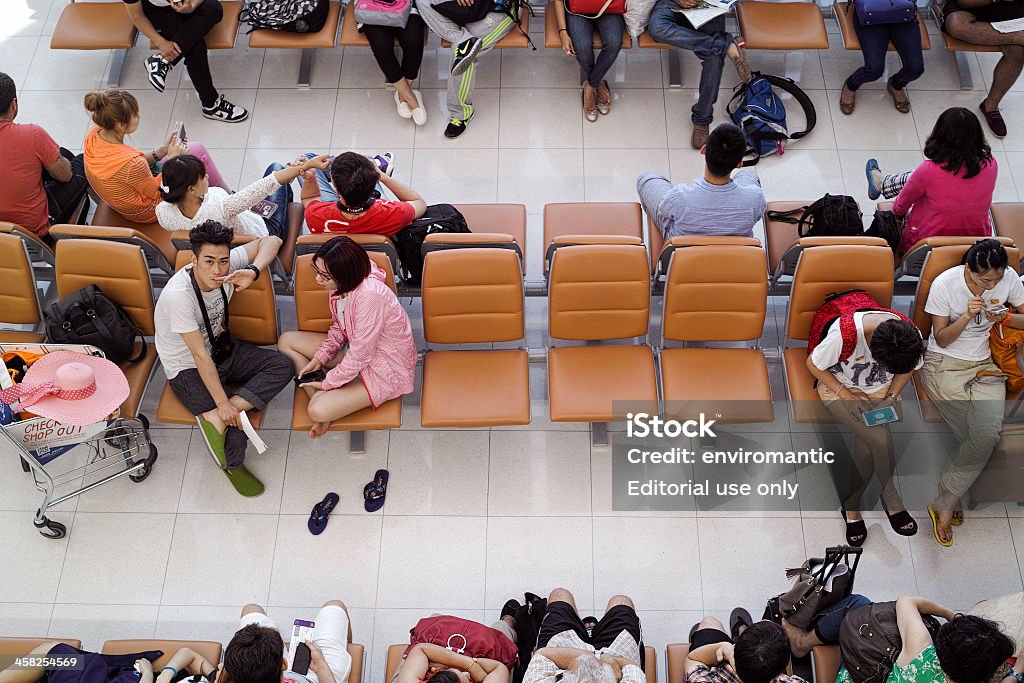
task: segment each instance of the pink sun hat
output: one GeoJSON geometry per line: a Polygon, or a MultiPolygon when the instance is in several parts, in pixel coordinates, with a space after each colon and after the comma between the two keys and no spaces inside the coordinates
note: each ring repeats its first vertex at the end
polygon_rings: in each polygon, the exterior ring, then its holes
{"type": "Polygon", "coordinates": [[[128,381],[116,364],[101,357],[67,351],[54,351],[43,356],[28,369],[22,382],[0,392],[0,400],[9,405],[19,403],[18,408],[65,424],[84,426],[103,420],[122,404],[130,392],[128,381]]]}

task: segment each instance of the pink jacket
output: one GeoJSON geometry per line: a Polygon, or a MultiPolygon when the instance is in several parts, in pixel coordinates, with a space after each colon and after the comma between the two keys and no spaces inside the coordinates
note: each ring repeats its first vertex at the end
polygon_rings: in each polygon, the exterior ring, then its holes
{"type": "Polygon", "coordinates": [[[964,170],[957,174],[953,174],[931,160],[926,160],[915,169],[894,202],[892,210],[895,215],[903,216],[908,214],[902,236],[902,251],[906,252],[919,241],[932,236],[962,236],[985,237],[993,235],[989,212],[998,171],[994,156],[991,161],[982,167],[979,174],[969,179],[963,178],[964,170]]]}
{"type": "Polygon", "coordinates": [[[348,294],[343,312],[343,325],[338,322],[338,304],[341,297],[333,293],[328,300],[333,320],[326,338],[314,355],[325,365],[338,354],[347,339],[350,347],[339,364],[327,372],[321,388],[327,390],[339,388],[361,375],[374,408],[394,398],[413,391],[417,353],[409,319],[394,293],[385,283],[385,273],[372,262],[370,275],[348,294]]]}

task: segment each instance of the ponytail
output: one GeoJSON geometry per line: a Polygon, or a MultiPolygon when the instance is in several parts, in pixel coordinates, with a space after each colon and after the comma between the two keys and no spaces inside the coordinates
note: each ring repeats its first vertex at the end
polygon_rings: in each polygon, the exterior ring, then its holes
{"type": "Polygon", "coordinates": [[[972,272],[976,274],[991,270],[998,270],[1005,269],[1008,264],[1008,255],[1002,243],[995,239],[989,238],[978,241],[967,251],[962,260],[962,264],[968,267],[972,272]]]}

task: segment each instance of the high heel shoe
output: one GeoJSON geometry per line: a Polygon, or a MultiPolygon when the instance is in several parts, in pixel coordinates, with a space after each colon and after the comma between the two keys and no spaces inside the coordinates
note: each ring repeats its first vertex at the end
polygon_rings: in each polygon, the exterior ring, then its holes
{"type": "Polygon", "coordinates": [[[845,507],[841,507],[841,512],[842,518],[846,525],[846,539],[849,545],[855,547],[860,547],[864,544],[867,534],[867,528],[863,519],[854,521],[849,521],[846,516],[846,512],[845,507]]]}
{"type": "Polygon", "coordinates": [[[893,530],[898,534],[904,536],[914,536],[918,530],[918,524],[906,509],[894,514],[890,514],[884,500],[881,501],[882,506],[893,530]],[[910,528],[906,528],[909,524],[910,528]]]}

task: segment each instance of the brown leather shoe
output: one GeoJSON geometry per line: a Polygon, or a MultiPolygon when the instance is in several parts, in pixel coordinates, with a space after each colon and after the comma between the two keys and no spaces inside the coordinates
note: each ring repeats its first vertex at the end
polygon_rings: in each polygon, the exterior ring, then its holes
{"type": "Polygon", "coordinates": [[[887,83],[887,91],[893,99],[894,105],[897,110],[902,113],[909,113],[910,109],[910,102],[906,93],[905,89],[897,89],[893,84],[891,78],[887,83]]]}
{"type": "Polygon", "coordinates": [[[1002,138],[1007,135],[1007,128],[1004,120],[998,108],[991,111],[986,111],[985,106],[985,101],[983,100],[979,107],[984,119],[990,130],[995,137],[1002,138]]]}
{"type": "Polygon", "coordinates": [[[612,105],[612,97],[607,80],[603,80],[596,91],[597,95],[597,108],[600,114],[605,115],[609,113],[612,105]]]}
{"type": "Polygon", "coordinates": [[[852,114],[855,108],[855,102],[856,92],[849,89],[844,81],[839,102],[839,109],[844,115],[848,115],[852,114]],[[849,94],[854,98],[848,102],[844,101],[843,96],[849,94]]]}
{"type": "Polygon", "coordinates": [[[695,149],[700,150],[706,143],[709,136],[709,125],[705,124],[693,124],[691,139],[691,146],[695,149]]]}
{"type": "Polygon", "coordinates": [[[588,82],[584,82],[582,96],[582,104],[584,115],[587,120],[592,122],[596,121],[598,117],[597,100],[596,92],[588,82]]]}

